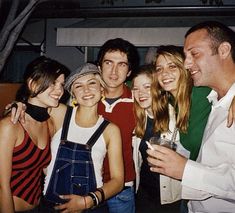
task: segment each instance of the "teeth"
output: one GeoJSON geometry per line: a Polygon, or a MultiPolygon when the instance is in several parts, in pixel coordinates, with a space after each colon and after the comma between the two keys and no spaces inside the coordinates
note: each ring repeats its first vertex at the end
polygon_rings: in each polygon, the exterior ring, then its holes
{"type": "Polygon", "coordinates": [[[91,96],[84,96],[83,99],[86,99],[84,100],[89,99],[93,98],[93,95],[89,95],[91,96]]]}
{"type": "Polygon", "coordinates": [[[174,81],[171,79],[167,79],[162,81],[164,82],[162,83],[169,83],[174,81]]]}
{"type": "Polygon", "coordinates": [[[199,71],[191,71],[191,75],[193,75],[197,73],[199,71]]]}

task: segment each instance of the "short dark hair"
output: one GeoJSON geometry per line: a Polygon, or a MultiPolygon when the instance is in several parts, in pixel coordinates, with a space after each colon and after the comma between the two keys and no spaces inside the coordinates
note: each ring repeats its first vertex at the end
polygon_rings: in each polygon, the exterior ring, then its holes
{"type": "Polygon", "coordinates": [[[114,38],[116,39],[111,39],[105,42],[101,47],[99,51],[97,59],[99,67],[100,65],[101,67],[104,56],[107,52],[118,51],[125,53],[127,56],[129,66],[129,70],[135,71],[139,65],[139,55],[137,49],[133,44],[128,41],[121,38],[114,38]]]}
{"type": "Polygon", "coordinates": [[[50,85],[54,83],[57,78],[62,74],[64,74],[66,78],[70,73],[70,70],[64,65],[58,62],[57,61],[44,56],[40,56],[28,64],[25,71],[23,76],[24,80],[24,81],[20,89],[18,90],[16,99],[20,101],[26,102],[27,101],[29,97],[35,97],[39,94],[45,91],[50,85]],[[39,86],[36,91],[32,92],[28,87],[28,82],[30,79],[34,82],[36,82],[39,86]]]}
{"type": "Polygon", "coordinates": [[[222,42],[226,42],[230,43],[231,47],[231,53],[233,61],[235,62],[235,32],[230,28],[222,23],[215,21],[204,21],[206,22],[202,22],[195,25],[188,30],[185,35],[185,38],[190,34],[198,30],[205,29],[207,32],[211,40],[211,47],[214,54],[218,52],[218,48],[219,46],[222,42]]]}

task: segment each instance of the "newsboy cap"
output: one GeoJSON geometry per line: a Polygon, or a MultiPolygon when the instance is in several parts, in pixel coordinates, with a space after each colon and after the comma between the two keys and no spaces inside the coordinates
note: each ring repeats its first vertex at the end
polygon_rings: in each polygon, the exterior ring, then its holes
{"type": "Polygon", "coordinates": [[[76,79],[82,76],[93,73],[96,74],[94,73],[100,74],[100,72],[97,66],[91,63],[86,63],[76,69],[74,72],[72,72],[66,80],[65,87],[65,89],[69,91],[70,92],[72,84],[73,84],[76,79]]]}

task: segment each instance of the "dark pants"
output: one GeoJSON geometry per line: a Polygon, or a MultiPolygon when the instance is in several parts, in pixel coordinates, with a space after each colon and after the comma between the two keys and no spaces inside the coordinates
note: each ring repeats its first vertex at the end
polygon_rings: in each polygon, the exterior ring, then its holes
{"type": "Polygon", "coordinates": [[[173,202],[175,203],[161,205],[159,199],[155,199],[156,197],[151,195],[149,192],[142,187],[141,186],[138,190],[138,192],[136,198],[136,213],[175,213],[179,213],[180,211],[180,207],[181,201],[173,202]]]}
{"type": "MultiPolygon", "coordinates": [[[[60,211],[54,209],[55,204],[46,200],[45,198],[42,198],[39,206],[39,211],[37,212],[31,212],[34,213],[59,213],[60,211]]],[[[105,203],[101,205],[96,208],[92,209],[85,210],[82,212],[87,213],[109,213],[108,208],[106,203],[105,203]]]]}

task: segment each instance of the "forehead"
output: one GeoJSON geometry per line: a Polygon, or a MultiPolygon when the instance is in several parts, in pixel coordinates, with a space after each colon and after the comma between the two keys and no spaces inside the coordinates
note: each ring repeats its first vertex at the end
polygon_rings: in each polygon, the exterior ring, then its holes
{"type": "Polygon", "coordinates": [[[127,54],[118,50],[112,50],[107,52],[106,52],[104,56],[103,60],[119,60],[127,62],[128,61],[127,54]]]}
{"type": "Polygon", "coordinates": [[[208,34],[206,29],[201,29],[199,30],[198,30],[189,34],[185,39],[184,46],[184,52],[190,51],[190,50],[194,48],[201,47],[209,46],[210,44],[210,42],[208,34]]]}
{"type": "Polygon", "coordinates": [[[77,83],[81,83],[94,79],[98,81],[98,80],[95,76],[95,74],[91,73],[92,74],[87,74],[77,78],[74,82],[73,84],[77,83]]]}
{"type": "Polygon", "coordinates": [[[134,79],[134,84],[143,83],[151,83],[152,81],[152,80],[147,74],[143,73],[141,74],[140,74],[136,77],[134,79]]]}
{"type": "Polygon", "coordinates": [[[157,58],[156,63],[162,63],[160,62],[171,63],[172,61],[172,57],[168,55],[159,55],[157,58]]]}

